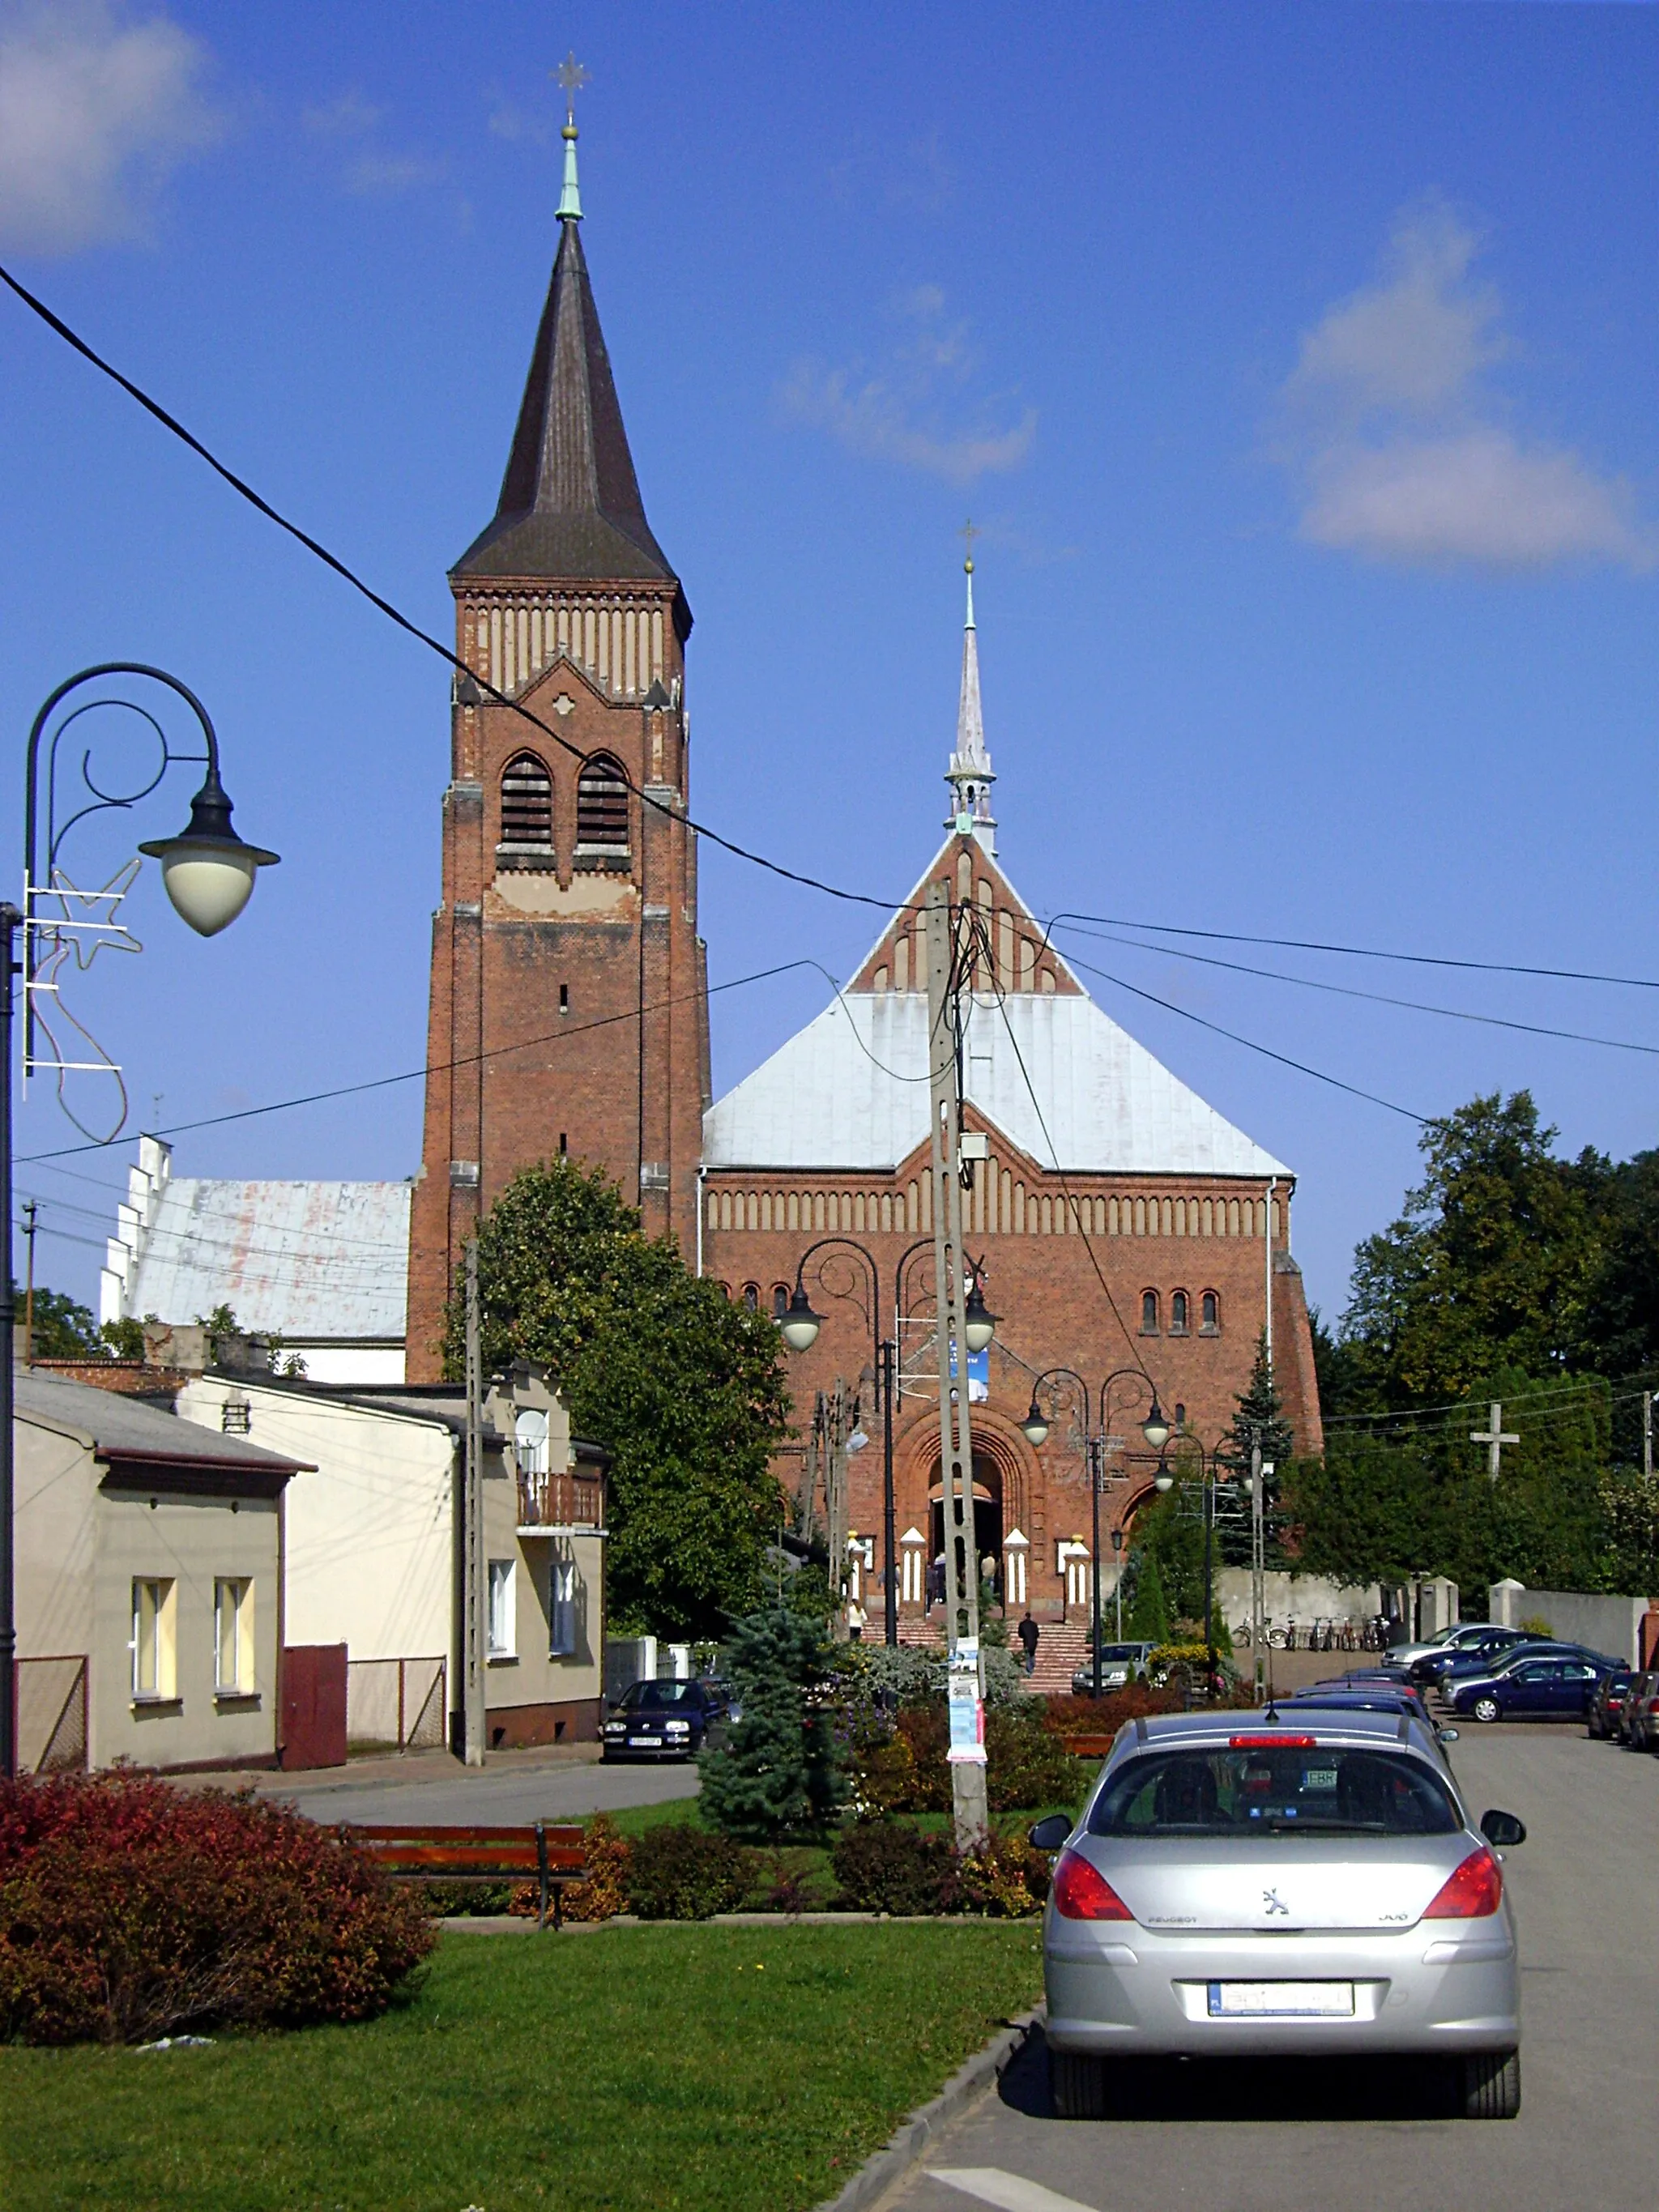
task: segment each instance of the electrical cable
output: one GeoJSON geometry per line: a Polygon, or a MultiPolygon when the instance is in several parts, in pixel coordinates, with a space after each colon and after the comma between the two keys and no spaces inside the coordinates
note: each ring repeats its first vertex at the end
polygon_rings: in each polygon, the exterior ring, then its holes
{"type": "MultiPolygon", "coordinates": [[[[700,989],[581,1024],[571,1024],[556,1031],[443,1063],[429,1063],[394,1074],[181,1123],[143,1133],[167,1138],[392,1086],[480,1063],[624,1022],[637,1022],[642,1016],[701,1000],[704,994],[700,989]]],[[[801,958],[708,988],[708,997],[819,963],[801,958]]],[[[34,1154],[19,1155],[18,1164],[33,1164],[109,1150],[111,1144],[127,1139],[70,1146],[34,1154]]]]}

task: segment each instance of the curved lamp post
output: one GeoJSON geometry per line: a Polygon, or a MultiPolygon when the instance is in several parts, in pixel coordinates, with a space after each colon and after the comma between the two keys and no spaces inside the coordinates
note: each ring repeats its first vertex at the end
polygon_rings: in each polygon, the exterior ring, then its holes
{"type": "MultiPolygon", "coordinates": [[[[830,1248],[852,1250],[861,1258],[869,1272],[872,1296],[871,1315],[877,1392],[884,1422],[884,1638],[890,1646],[898,1643],[897,1571],[893,1452],[893,1407],[897,1389],[898,1327],[902,1310],[905,1270],[915,1256],[934,1249],[932,1237],[918,1239],[902,1253],[893,1268],[895,1331],[891,1337],[882,1336],[879,1271],[877,1261],[866,1247],[846,1236],[833,1235],[817,1240],[801,1255],[793,1290],[779,1322],[780,1331],[791,1351],[809,1351],[820,1334],[823,1318],[813,1310],[805,1286],[805,1268],[814,1255],[830,1248]]],[[[987,1307],[980,1284],[981,1267],[975,1266],[964,1310],[964,1336],[969,1353],[986,1350],[994,1335],[997,1317],[987,1307]]]]}
{"type": "MultiPolygon", "coordinates": [[[[1091,1396],[1082,1377],[1067,1366],[1044,1370],[1034,1379],[1030,1410],[1019,1426],[1034,1447],[1041,1448],[1050,1432],[1051,1424],[1044,1415],[1038,1392],[1045,1382],[1064,1379],[1077,1388],[1082,1404],[1091,1497],[1091,1690],[1097,1698],[1102,1694],[1101,1620],[1100,1492],[1103,1478],[1104,1454],[1114,1385],[1128,1378],[1151,1391],[1152,1403],[1140,1431],[1150,1449],[1162,1453],[1171,1431],[1162,1412],[1155,1383],[1141,1367],[1128,1367],[1113,1370],[1099,1387],[1099,1428],[1091,1434],[1088,1425],[1091,1396]]],[[[1114,1531],[1114,1549],[1121,1553],[1120,1532],[1114,1531]]],[[[1121,1634],[1121,1577],[1119,1574],[1119,1626],[1121,1634]]]]}
{"type": "MultiPolygon", "coordinates": [[[[1204,1613],[1206,1658],[1206,1700],[1213,1702],[1217,1655],[1213,1631],[1213,1539],[1216,1486],[1222,1479],[1216,1451],[1207,1452],[1197,1436],[1182,1430],[1169,1439],[1172,1448],[1188,1447],[1196,1454],[1200,1483],[1200,1506],[1204,1534],[1204,1613]]],[[[1157,1487],[1162,1494],[1172,1488],[1176,1477],[1169,1471],[1167,1457],[1161,1457],[1157,1487]]]]}
{"type": "Polygon", "coordinates": [[[232,806],[221,779],[217,737],[203,702],[179,678],[148,664],[118,662],[88,666],[58,686],[41,706],[30,729],[26,752],[24,905],[0,902],[0,1218],[4,1220],[4,1267],[0,1271],[0,1777],[17,1774],[17,1697],[15,1546],[14,1327],[11,1247],[13,1163],[11,1050],[16,974],[22,974],[30,1037],[37,935],[111,934],[111,925],[42,920],[37,902],[76,896],[106,900],[112,915],[121,891],[80,894],[57,875],[58,852],[69,831],[92,812],[131,807],[157,787],[171,764],[200,762],[207,771],[185,829],[172,838],[146,842],[138,850],[160,860],[166,894],[182,920],[202,937],[216,935],[246,907],[259,868],[277,864],[277,854],[246,843],[231,826],[232,806]],[[70,725],[100,705],[123,707],[148,722],[161,746],[160,760],[149,781],[127,793],[108,793],[92,779],[90,750],[81,760],[81,780],[92,798],[59,826],[57,820],[58,744],[70,725]],[[61,720],[46,748],[45,872],[38,876],[41,739],[59,702],[82,685],[119,676],[143,678],[170,690],[192,710],[205,743],[204,754],[173,752],[156,717],[132,700],[108,696],[77,706],[61,720]],[[24,937],[21,968],[16,962],[18,932],[24,937]]]}

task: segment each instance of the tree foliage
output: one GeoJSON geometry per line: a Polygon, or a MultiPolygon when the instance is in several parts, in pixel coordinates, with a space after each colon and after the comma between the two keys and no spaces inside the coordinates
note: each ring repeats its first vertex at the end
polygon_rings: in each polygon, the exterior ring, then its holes
{"type": "MultiPolygon", "coordinates": [[[[789,1413],[781,1342],[770,1319],[730,1303],[717,1285],[690,1273],[672,1240],[645,1237],[638,1215],[603,1175],[562,1158],[520,1173],[492,1206],[477,1235],[484,1372],[501,1372],[520,1358],[544,1363],[569,1412],[574,1432],[610,1451],[607,1588],[614,1625],[696,1638],[714,1635],[760,1602],[764,1553],[780,1528],[783,1499],[768,1464],[789,1413]]],[[[459,1284],[449,1310],[446,1357],[452,1376],[464,1373],[464,1302],[459,1284]]]]}
{"type": "Polygon", "coordinates": [[[699,1758],[703,1810],[725,1833],[757,1843],[822,1827],[841,1802],[842,1787],[824,1692],[831,1655],[821,1626],[799,1613],[782,1607],[755,1613],[738,1623],[722,1649],[722,1663],[739,1693],[740,1713],[722,1742],[702,1751],[699,1758]]]}

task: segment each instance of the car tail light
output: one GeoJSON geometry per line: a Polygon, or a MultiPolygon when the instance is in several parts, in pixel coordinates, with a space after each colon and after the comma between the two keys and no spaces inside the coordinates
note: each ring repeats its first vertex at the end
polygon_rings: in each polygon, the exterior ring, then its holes
{"type": "Polygon", "coordinates": [[[1493,1853],[1484,1845],[1470,1854],[1453,1873],[1427,1909],[1425,1918],[1474,1918],[1490,1916],[1498,1911],[1503,1895],[1503,1880],[1500,1864],[1493,1853]]]}
{"type": "Polygon", "coordinates": [[[1229,1739],[1231,1748],[1240,1749],[1316,1748],[1318,1738],[1312,1735],[1275,1733],[1233,1735],[1229,1739]]]}
{"type": "Polygon", "coordinates": [[[1063,1851],[1054,1875],[1053,1896],[1056,1909],[1062,1917],[1080,1920],[1131,1921],[1134,1917],[1091,1863],[1077,1852],[1063,1851]]]}

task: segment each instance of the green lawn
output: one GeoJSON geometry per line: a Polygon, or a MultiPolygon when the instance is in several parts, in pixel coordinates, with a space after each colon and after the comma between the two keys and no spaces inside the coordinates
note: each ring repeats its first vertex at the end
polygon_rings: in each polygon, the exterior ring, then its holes
{"type": "Polygon", "coordinates": [[[0,2050],[0,2197],[9,2212],[456,2212],[557,2206],[578,2212],[786,2212],[820,2203],[1012,2013],[1028,2008],[1040,1992],[1039,1937],[1033,1925],[987,1924],[613,1928],[556,1937],[446,1935],[417,1996],[375,2024],[220,2039],[209,2049],[167,2052],[0,2050]]]}

